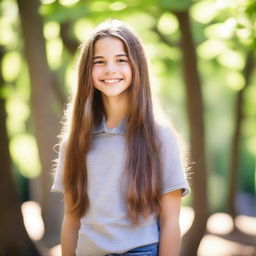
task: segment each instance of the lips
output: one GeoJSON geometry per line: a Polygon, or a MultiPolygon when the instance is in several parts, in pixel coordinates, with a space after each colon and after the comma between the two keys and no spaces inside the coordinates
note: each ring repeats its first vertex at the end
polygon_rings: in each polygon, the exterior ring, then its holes
{"type": "Polygon", "coordinates": [[[103,82],[108,85],[113,85],[121,81],[123,79],[118,78],[114,78],[112,79],[108,79],[100,80],[103,82]]]}

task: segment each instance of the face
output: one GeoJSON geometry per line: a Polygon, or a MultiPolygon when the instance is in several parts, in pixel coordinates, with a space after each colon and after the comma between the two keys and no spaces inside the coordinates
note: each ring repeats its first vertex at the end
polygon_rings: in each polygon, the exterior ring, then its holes
{"type": "Polygon", "coordinates": [[[92,72],[93,85],[101,92],[103,96],[111,97],[123,95],[128,93],[128,89],[131,83],[132,79],[132,72],[128,57],[125,51],[124,46],[121,40],[114,37],[106,37],[96,41],[94,48],[94,52],[92,72]]]}

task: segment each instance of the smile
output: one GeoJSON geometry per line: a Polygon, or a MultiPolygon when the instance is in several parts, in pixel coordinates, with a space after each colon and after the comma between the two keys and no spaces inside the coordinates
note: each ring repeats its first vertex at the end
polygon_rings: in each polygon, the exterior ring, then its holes
{"type": "Polygon", "coordinates": [[[105,79],[107,80],[102,80],[103,82],[110,85],[113,84],[120,82],[122,79],[105,79]]]}

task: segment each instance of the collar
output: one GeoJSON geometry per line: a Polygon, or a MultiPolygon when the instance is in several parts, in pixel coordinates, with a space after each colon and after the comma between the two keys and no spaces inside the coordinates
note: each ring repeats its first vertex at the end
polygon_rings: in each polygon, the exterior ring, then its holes
{"type": "Polygon", "coordinates": [[[95,134],[103,133],[112,134],[120,134],[124,132],[126,125],[126,117],[120,121],[120,122],[117,127],[111,128],[107,128],[106,124],[106,120],[104,115],[102,116],[102,120],[100,124],[101,125],[95,126],[94,125],[93,129],[92,133],[95,134]]]}

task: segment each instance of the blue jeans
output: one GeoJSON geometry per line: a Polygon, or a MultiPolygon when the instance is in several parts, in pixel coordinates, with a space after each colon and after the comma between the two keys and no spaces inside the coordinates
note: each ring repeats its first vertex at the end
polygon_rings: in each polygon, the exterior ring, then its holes
{"type": "Polygon", "coordinates": [[[128,251],[124,253],[118,254],[109,254],[105,256],[116,256],[120,255],[125,256],[158,256],[158,247],[159,243],[155,243],[153,244],[147,245],[135,248],[128,251]]]}

